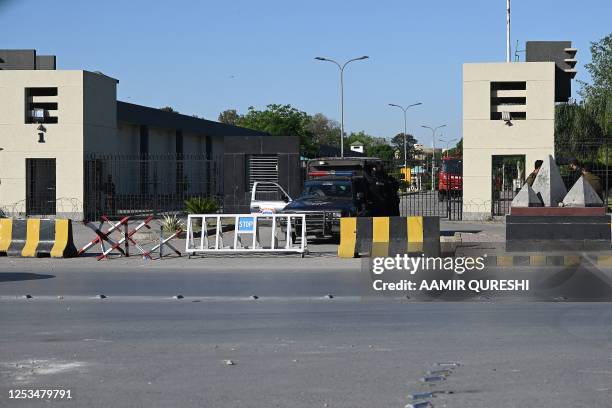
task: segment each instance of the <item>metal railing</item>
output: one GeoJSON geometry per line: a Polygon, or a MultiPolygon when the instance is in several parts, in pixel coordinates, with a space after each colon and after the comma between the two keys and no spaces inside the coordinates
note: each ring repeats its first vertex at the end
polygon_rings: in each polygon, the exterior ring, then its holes
{"type": "Polygon", "coordinates": [[[103,154],[92,154],[85,157],[84,166],[84,216],[86,220],[94,220],[103,215],[115,216],[180,212],[185,211],[185,201],[194,197],[212,198],[221,204],[222,186],[222,160],[218,158],[211,158],[204,154],[155,154],[137,155],[103,154]]]}
{"type": "MultiPolygon", "coordinates": [[[[588,140],[577,143],[556,142],[555,147],[555,160],[559,168],[561,176],[568,191],[580,177],[580,167],[587,167],[592,175],[599,179],[600,187],[600,195],[606,208],[610,211],[610,184],[611,178],[609,162],[609,139],[588,140]],[[577,161],[579,169],[576,171],[571,168],[570,163],[573,160],[577,161]]],[[[511,203],[525,180],[533,169],[534,163],[525,163],[524,178],[518,187],[509,182],[505,183],[500,180],[517,178],[516,171],[512,166],[508,166],[503,171],[507,174],[502,174],[502,167],[493,163],[494,172],[498,171],[492,178],[492,216],[501,216],[509,214],[511,203]]]]}

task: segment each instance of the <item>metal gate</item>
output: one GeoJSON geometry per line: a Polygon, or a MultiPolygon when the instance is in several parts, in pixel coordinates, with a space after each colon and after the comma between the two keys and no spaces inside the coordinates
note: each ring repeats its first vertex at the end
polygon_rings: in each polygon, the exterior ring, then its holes
{"type": "MultiPolygon", "coordinates": [[[[436,175],[432,181],[430,167],[424,165],[420,168],[428,170],[416,174],[413,178],[418,177],[418,180],[412,180],[405,182],[399,192],[400,198],[400,216],[436,216],[453,220],[462,220],[462,214],[463,205],[462,196],[462,167],[459,171],[459,174],[451,174],[438,168],[436,169],[436,175]],[[446,188],[441,191],[440,186],[454,186],[454,188],[446,188]]],[[[396,177],[402,178],[396,174],[392,174],[396,177]]]]}
{"type": "Polygon", "coordinates": [[[26,195],[26,215],[30,216],[34,215],[39,216],[52,216],[56,215],[56,159],[26,159],[26,184],[27,188],[26,195]]]}
{"type": "Polygon", "coordinates": [[[462,220],[462,209],[463,203],[461,193],[442,192],[435,190],[400,192],[400,216],[437,216],[443,218],[447,218],[450,220],[462,220]]]}
{"type": "Polygon", "coordinates": [[[527,176],[525,168],[525,155],[494,155],[492,158],[492,173],[491,180],[492,184],[491,191],[492,197],[491,216],[503,216],[509,213],[511,204],[513,199],[524,183],[527,176]]]}

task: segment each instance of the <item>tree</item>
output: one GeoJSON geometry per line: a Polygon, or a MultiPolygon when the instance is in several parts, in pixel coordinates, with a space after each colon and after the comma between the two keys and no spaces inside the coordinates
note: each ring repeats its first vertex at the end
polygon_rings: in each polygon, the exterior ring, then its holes
{"type": "Polygon", "coordinates": [[[309,122],[306,129],[311,132],[313,137],[313,144],[320,146],[321,145],[327,145],[336,147],[340,147],[340,127],[337,121],[327,118],[323,113],[317,113],[309,118],[309,122]]]}
{"type": "Polygon", "coordinates": [[[240,120],[240,116],[235,109],[227,109],[219,114],[218,119],[219,122],[230,125],[237,125],[238,121],[240,120]]]}
{"type": "Polygon", "coordinates": [[[588,83],[583,81],[579,81],[582,87],[579,93],[585,100],[592,99],[599,99],[608,96],[612,93],[612,33],[596,42],[592,42],[590,49],[592,57],[592,61],[584,65],[591,77],[592,83],[588,83]]]}
{"type": "MultiPolygon", "coordinates": [[[[392,138],[391,143],[397,153],[396,157],[399,157],[403,164],[404,160],[404,132],[398,134],[392,138]]],[[[412,160],[414,156],[415,151],[414,146],[417,142],[413,135],[408,134],[406,137],[406,148],[408,161],[412,160]]]]}
{"type": "Polygon", "coordinates": [[[596,42],[592,42],[590,49],[592,57],[592,61],[584,65],[591,77],[592,83],[587,83],[580,80],[581,88],[579,93],[583,99],[585,107],[594,118],[602,129],[602,133],[606,136],[610,136],[611,132],[610,126],[612,115],[612,33],[596,42]]]}
{"type": "Polygon", "coordinates": [[[179,112],[170,106],[165,106],[160,108],[161,112],[162,111],[174,113],[179,113],[179,112]]]}
{"type": "Polygon", "coordinates": [[[272,135],[285,136],[299,136],[300,140],[300,151],[307,156],[314,156],[318,150],[313,141],[313,134],[308,128],[310,117],[304,112],[298,110],[290,105],[271,104],[264,110],[258,110],[251,106],[246,114],[240,117],[236,124],[248,128],[261,131],[266,132],[272,135]]]}
{"type": "Polygon", "coordinates": [[[448,154],[449,156],[460,157],[462,156],[463,150],[462,143],[463,145],[463,138],[461,138],[454,147],[449,149],[448,154]]]}
{"type": "Polygon", "coordinates": [[[574,102],[557,105],[555,109],[555,145],[556,155],[563,157],[573,157],[583,161],[593,161],[600,157],[605,160],[605,153],[602,149],[606,148],[608,140],[611,136],[610,118],[612,117],[612,33],[591,45],[592,62],[584,65],[592,79],[591,83],[580,81],[581,87],[579,93],[583,99],[578,103],[574,102]]]}
{"type": "Polygon", "coordinates": [[[387,144],[374,144],[366,148],[366,152],[367,156],[372,157],[376,157],[381,159],[386,162],[392,162],[394,158],[395,153],[395,149],[391,146],[387,144]]]}
{"type": "Polygon", "coordinates": [[[363,130],[358,132],[352,132],[346,137],[344,142],[345,148],[349,148],[350,144],[356,142],[361,142],[364,146],[364,150],[371,146],[375,144],[374,141],[374,137],[366,133],[363,130]]]}
{"type": "Polygon", "coordinates": [[[597,120],[597,115],[590,110],[589,104],[583,102],[581,103],[575,103],[561,104],[556,107],[555,118],[555,139],[556,155],[567,158],[572,157],[581,160],[590,160],[593,154],[597,152],[602,145],[602,140],[604,137],[604,132],[597,120]]]}

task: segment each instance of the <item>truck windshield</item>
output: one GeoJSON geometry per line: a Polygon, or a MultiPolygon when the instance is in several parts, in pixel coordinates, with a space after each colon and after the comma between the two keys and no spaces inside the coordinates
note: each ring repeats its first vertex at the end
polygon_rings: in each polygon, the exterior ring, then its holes
{"type": "Polygon", "coordinates": [[[442,171],[446,173],[459,175],[462,174],[462,161],[460,160],[444,160],[442,164],[442,171]]]}
{"type": "Polygon", "coordinates": [[[351,183],[347,181],[309,181],[305,183],[302,195],[304,197],[318,197],[341,198],[352,198],[352,192],[351,183]]]}

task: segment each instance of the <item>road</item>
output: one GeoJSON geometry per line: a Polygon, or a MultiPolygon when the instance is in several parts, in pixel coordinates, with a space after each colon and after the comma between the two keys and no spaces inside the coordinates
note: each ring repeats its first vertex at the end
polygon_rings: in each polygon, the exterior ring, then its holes
{"type": "Polygon", "coordinates": [[[312,301],[193,302],[188,300],[106,301],[30,301],[2,303],[1,406],[41,406],[40,401],[7,401],[7,388],[69,388],[74,396],[73,402],[56,401],[44,406],[133,407],[372,407],[404,407],[409,393],[433,390],[454,392],[433,398],[434,406],[463,407],[602,407],[611,405],[612,351],[610,347],[611,307],[600,304],[434,304],[338,301],[331,299],[312,301]],[[419,379],[438,362],[454,361],[460,364],[442,385],[431,387],[420,384],[419,379]],[[225,360],[232,360],[236,365],[227,366],[225,360]]]}
{"type": "Polygon", "coordinates": [[[306,269],[298,259],[236,260],[192,260],[188,267],[161,263],[114,267],[114,262],[96,263],[92,260],[55,264],[52,268],[41,260],[0,264],[0,407],[61,406],[90,407],[405,407],[412,392],[445,391],[432,399],[435,407],[604,407],[612,403],[612,308],[609,303],[439,302],[368,296],[367,283],[359,270],[359,262],[339,264],[324,257],[311,261],[331,266],[306,269]],[[51,388],[71,389],[72,401],[9,401],[8,389],[51,388]],[[428,386],[418,381],[438,363],[448,361],[460,363],[441,385],[428,386]],[[256,265],[276,266],[266,271],[256,265]],[[104,292],[106,300],[93,297],[104,292]],[[183,299],[171,298],[181,292],[183,299]],[[227,269],[216,269],[225,262],[227,269]],[[20,297],[31,293],[31,300],[20,297]]]}

